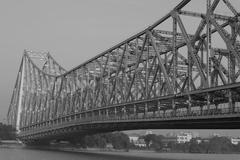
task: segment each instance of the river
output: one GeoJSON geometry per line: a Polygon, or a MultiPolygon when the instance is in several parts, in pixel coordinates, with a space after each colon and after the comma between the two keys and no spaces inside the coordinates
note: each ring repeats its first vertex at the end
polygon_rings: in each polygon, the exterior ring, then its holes
{"type": "Polygon", "coordinates": [[[159,153],[143,151],[117,152],[108,152],[96,151],[82,152],[84,151],[78,152],[62,151],[42,150],[32,149],[21,147],[17,147],[19,148],[0,148],[0,160],[170,160],[168,159],[177,160],[240,160],[240,154],[194,154],[172,153],[159,153]]]}

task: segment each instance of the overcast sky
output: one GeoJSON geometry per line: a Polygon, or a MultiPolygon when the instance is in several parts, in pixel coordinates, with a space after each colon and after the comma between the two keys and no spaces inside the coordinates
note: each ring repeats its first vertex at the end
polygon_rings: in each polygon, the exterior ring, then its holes
{"type": "MultiPolygon", "coordinates": [[[[6,116],[12,92],[23,51],[25,49],[37,51],[49,51],[51,54],[62,66],[68,70],[82,63],[92,57],[146,28],[169,12],[181,0],[0,0],[0,71],[1,75],[0,84],[0,121],[2,121],[6,116]]],[[[190,8],[198,11],[201,6],[205,6],[205,0],[191,0],[195,3],[190,8]]],[[[239,0],[232,0],[235,6],[240,6],[239,0]]]]}

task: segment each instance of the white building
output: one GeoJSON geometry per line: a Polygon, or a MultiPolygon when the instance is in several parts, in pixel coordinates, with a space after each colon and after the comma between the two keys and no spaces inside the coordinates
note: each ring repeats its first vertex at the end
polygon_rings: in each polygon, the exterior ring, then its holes
{"type": "Polygon", "coordinates": [[[211,136],[216,137],[220,137],[222,136],[218,133],[213,133],[213,135],[211,136]]]}
{"type": "Polygon", "coordinates": [[[146,131],[145,135],[152,134],[154,133],[151,131],[146,131]]]}
{"type": "Polygon", "coordinates": [[[129,139],[131,143],[138,147],[146,147],[146,143],[145,143],[144,139],[140,138],[140,135],[136,134],[131,134],[130,136],[129,134],[129,139]]]}
{"type": "Polygon", "coordinates": [[[146,144],[144,140],[145,139],[139,138],[136,143],[135,145],[139,147],[146,147],[146,144]]]}
{"type": "Polygon", "coordinates": [[[140,136],[134,135],[130,135],[129,138],[130,142],[134,144],[138,141],[139,137],[140,136]]]}
{"type": "Polygon", "coordinates": [[[231,143],[235,145],[238,145],[240,142],[240,138],[231,138],[231,143]]]}
{"type": "Polygon", "coordinates": [[[180,133],[182,134],[178,134],[177,137],[177,143],[182,143],[191,142],[189,141],[193,138],[192,133],[180,133]]]}

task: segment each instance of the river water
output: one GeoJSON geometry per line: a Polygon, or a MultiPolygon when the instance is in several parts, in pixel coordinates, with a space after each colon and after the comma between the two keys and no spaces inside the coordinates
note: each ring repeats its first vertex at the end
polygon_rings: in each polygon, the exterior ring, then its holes
{"type": "Polygon", "coordinates": [[[192,154],[172,153],[159,153],[139,151],[121,152],[99,152],[95,151],[85,152],[77,152],[44,150],[31,149],[27,148],[22,148],[18,147],[20,148],[0,148],[0,160],[167,160],[171,159],[176,160],[240,160],[240,154],[215,154],[217,155],[211,154],[192,154]]]}

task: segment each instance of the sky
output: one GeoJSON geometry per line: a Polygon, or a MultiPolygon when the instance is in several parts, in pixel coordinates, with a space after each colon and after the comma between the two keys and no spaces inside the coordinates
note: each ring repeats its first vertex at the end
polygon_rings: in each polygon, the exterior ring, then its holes
{"type": "MultiPolygon", "coordinates": [[[[68,70],[84,62],[116,44],[139,32],[155,22],[166,14],[181,1],[179,0],[91,0],[4,0],[0,0],[0,71],[1,75],[0,82],[0,121],[4,121],[6,116],[18,70],[24,49],[44,52],[49,51],[54,58],[65,68],[68,70]]],[[[192,5],[188,9],[197,10],[205,5],[206,0],[192,0],[192,5]]],[[[240,6],[239,0],[231,0],[236,6],[240,6]]]]}

